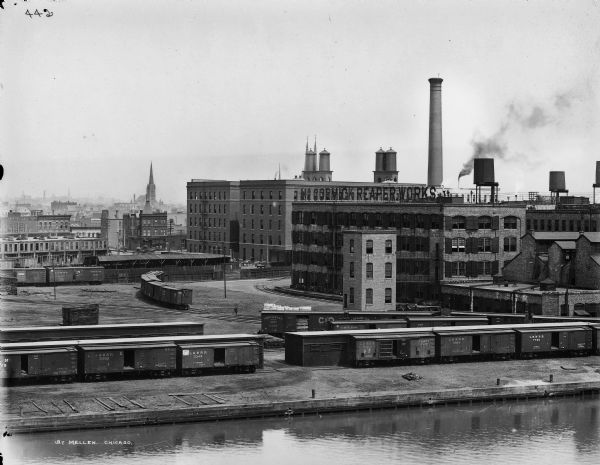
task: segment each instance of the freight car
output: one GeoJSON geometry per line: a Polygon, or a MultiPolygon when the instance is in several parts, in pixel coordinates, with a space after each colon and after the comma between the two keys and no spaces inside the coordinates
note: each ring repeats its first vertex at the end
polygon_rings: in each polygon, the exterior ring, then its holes
{"type": "Polygon", "coordinates": [[[104,268],[96,266],[52,267],[47,266],[42,268],[17,268],[15,271],[18,286],[46,286],[68,284],[101,284],[104,280],[104,268]]]}
{"type": "Polygon", "coordinates": [[[263,345],[262,336],[243,334],[228,335],[95,339],[13,343],[3,344],[0,350],[4,362],[0,376],[5,383],[90,381],[152,377],[185,376],[225,372],[252,372],[263,366],[263,345]]]}
{"type": "Polygon", "coordinates": [[[179,336],[195,336],[204,334],[204,323],[182,321],[184,322],[147,323],[65,326],[4,327],[0,329],[0,340],[1,344],[8,343],[69,340],[80,339],[96,339],[138,337],[179,336]]]}
{"type": "Polygon", "coordinates": [[[532,323],[542,323],[575,322],[587,322],[591,323],[600,324],[600,317],[573,316],[572,317],[562,316],[542,316],[532,315],[532,323]]]}
{"type": "Polygon", "coordinates": [[[261,312],[261,333],[268,334],[277,337],[283,337],[283,333],[299,331],[324,331],[330,329],[331,322],[354,321],[397,320],[404,322],[406,318],[411,316],[432,317],[439,315],[439,311],[425,312],[418,311],[416,312],[394,311],[386,312],[345,312],[333,311],[329,312],[311,311],[293,311],[270,310],[261,312]]]}
{"type": "Polygon", "coordinates": [[[160,280],[161,271],[153,271],[145,274],[141,276],[141,294],[145,297],[155,302],[171,307],[188,309],[192,301],[192,290],[185,288],[177,288],[169,285],[160,280]]]}
{"type": "Polygon", "coordinates": [[[327,365],[340,365],[363,366],[394,363],[412,364],[430,362],[448,362],[540,357],[552,357],[590,355],[597,352],[600,333],[600,325],[584,323],[571,323],[508,325],[495,325],[418,328],[287,333],[285,339],[285,358],[288,363],[310,366],[327,365]]]}
{"type": "Polygon", "coordinates": [[[328,325],[328,330],[350,330],[373,329],[396,328],[404,328],[408,326],[404,319],[397,319],[395,320],[338,320],[330,321],[328,325]]]}

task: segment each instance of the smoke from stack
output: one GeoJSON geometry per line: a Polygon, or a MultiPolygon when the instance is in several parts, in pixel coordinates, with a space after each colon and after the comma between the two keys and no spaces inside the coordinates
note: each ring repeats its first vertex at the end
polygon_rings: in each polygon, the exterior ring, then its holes
{"type": "Polygon", "coordinates": [[[525,133],[556,124],[560,123],[566,112],[571,108],[574,101],[582,98],[573,91],[555,95],[552,104],[545,107],[535,104],[528,104],[512,102],[506,108],[506,114],[503,119],[499,130],[489,138],[478,134],[474,136],[471,142],[472,150],[471,156],[463,165],[458,175],[458,179],[471,173],[473,169],[474,159],[484,157],[492,157],[496,159],[508,160],[517,159],[522,163],[528,157],[523,153],[514,153],[509,146],[510,133],[518,129],[525,133]]]}

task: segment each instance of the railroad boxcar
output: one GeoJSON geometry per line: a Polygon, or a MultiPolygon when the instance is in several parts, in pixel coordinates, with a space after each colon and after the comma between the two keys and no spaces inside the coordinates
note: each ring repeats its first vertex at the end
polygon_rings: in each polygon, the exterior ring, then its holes
{"type": "Polygon", "coordinates": [[[176,356],[176,344],[166,341],[162,342],[149,340],[136,342],[117,343],[113,344],[109,341],[102,343],[78,344],[79,358],[79,374],[83,380],[104,379],[110,377],[166,376],[170,376],[177,371],[176,356]]]}
{"type": "Polygon", "coordinates": [[[600,324],[600,317],[576,316],[569,317],[565,316],[544,316],[532,315],[532,323],[563,323],[584,322],[600,324]]]}
{"type": "Polygon", "coordinates": [[[432,361],[436,358],[435,339],[433,332],[422,332],[406,331],[399,334],[388,333],[384,335],[372,334],[357,334],[349,336],[349,354],[348,363],[360,367],[381,363],[423,363],[432,361]]]}
{"type": "Polygon", "coordinates": [[[198,336],[204,334],[204,323],[184,321],[177,322],[153,323],[119,324],[95,325],[66,326],[5,327],[0,329],[0,342],[5,343],[11,343],[45,341],[72,340],[113,338],[176,336],[198,336]]]}
{"type": "Polygon", "coordinates": [[[364,321],[387,320],[399,320],[404,321],[409,316],[431,317],[437,314],[436,312],[402,312],[398,311],[382,312],[333,312],[268,310],[261,312],[261,333],[269,334],[277,337],[282,337],[284,333],[302,331],[322,331],[330,329],[330,323],[333,321],[364,321]]]}
{"type": "Polygon", "coordinates": [[[73,283],[75,279],[75,270],[70,267],[46,267],[47,273],[47,284],[51,285],[58,284],[73,283]]]}
{"type": "Polygon", "coordinates": [[[347,363],[348,353],[347,349],[348,341],[347,332],[337,331],[331,331],[327,332],[319,331],[314,332],[291,332],[285,334],[285,361],[291,364],[305,366],[328,366],[343,365],[347,363]]]}
{"type": "Polygon", "coordinates": [[[41,381],[64,382],[73,381],[77,376],[77,349],[73,346],[65,346],[61,347],[49,347],[2,349],[0,355],[4,359],[1,377],[4,383],[9,381],[20,382],[37,382],[41,381]]]}
{"type": "Polygon", "coordinates": [[[74,274],[73,275],[73,281],[76,283],[99,284],[104,282],[104,267],[92,267],[94,266],[87,267],[81,266],[83,267],[73,267],[74,274]]]}
{"type": "Polygon", "coordinates": [[[46,268],[17,268],[16,271],[17,285],[46,285],[47,281],[46,272],[46,268]]]}
{"type": "Polygon", "coordinates": [[[589,327],[592,332],[592,342],[593,352],[598,355],[600,355],[600,324],[596,325],[597,324],[593,324],[589,327]]]}
{"type": "Polygon", "coordinates": [[[510,358],[514,356],[516,345],[516,335],[512,327],[506,327],[502,328],[486,326],[477,327],[475,326],[468,326],[466,327],[453,327],[435,328],[434,332],[436,336],[436,351],[440,361],[449,361],[466,357],[473,360],[482,359],[510,358]]]}
{"type": "Polygon", "coordinates": [[[259,355],[260,349],[259,344],[252,342],[236,342],[226,343],[222,342],[220,343],[180,343],[177,350],[178,358],[178,368],[183,376],[200,374],[205,371],[217,369],[222,370],[245,371],[254,372],[260,363],[259,355]]]}
{"type": "Polygon", "coordinates": [[[88,305],[68,306],[63,306],[62,309],[63,325],[67,326],[76,325],[97,325],[99,321],[99,304],[86,304],[88,305]]]}
{"type": "Polygon", "coordinates": [[[543,327],[546,325],[540,325],[536,328],[529,328],[527,329],[515,328],[517,335],[516,351],[518,356],[528,358],[526,357],[543,356],[578,355],[589,354],[592,350],[592,329],[583,326],[579,327],[575,326],[565,327],[543,327]]]}

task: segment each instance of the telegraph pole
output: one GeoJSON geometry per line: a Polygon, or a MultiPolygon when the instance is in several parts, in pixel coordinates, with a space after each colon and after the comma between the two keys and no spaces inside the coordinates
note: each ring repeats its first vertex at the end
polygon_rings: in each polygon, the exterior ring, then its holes
{"type": "Polygon", "coordinates": [[[225,300],[227,298],[226,283],[226,268],[225,261],[226,257],[225,252],[225,243],[222,244],[223,250],[223,267],[222,265],[223,271],[223,276],[224,292],[224,296],[225,300]]]}

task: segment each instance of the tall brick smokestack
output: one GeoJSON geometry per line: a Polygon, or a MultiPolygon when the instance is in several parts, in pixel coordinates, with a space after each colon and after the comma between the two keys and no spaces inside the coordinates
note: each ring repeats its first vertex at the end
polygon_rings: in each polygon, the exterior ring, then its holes
{"type": "Polygon", "coordinates": [[[439,78],[430,78],[430,108],[429,131],[428,171],[428,185],[438,186],[442,184],[443,174],[442,132],[441,86],[443,79],[439,78]]]}

